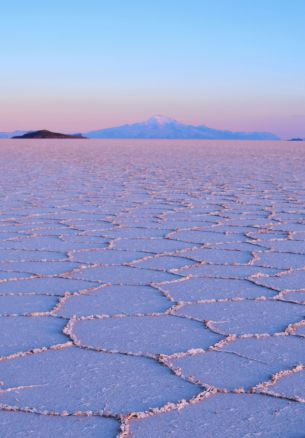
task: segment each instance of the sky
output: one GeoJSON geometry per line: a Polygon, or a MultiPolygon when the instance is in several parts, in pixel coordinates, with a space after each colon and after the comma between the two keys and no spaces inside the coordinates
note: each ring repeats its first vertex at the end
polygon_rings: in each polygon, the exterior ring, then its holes
{"type": "Polygon", "coordinates": [[[283,137],[305,136],[305,0],[79,0],[0,0],[0,131],[48,129],[66,132],[81,132],[145,120],[155,114],[162,114],[186,123],[201,124],[218,129],[271,131],[283,137]]]}

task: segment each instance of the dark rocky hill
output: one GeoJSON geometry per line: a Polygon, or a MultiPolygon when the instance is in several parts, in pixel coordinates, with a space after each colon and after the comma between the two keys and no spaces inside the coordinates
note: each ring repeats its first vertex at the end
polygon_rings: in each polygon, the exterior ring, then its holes
{"type": "Polygon", "coordinates": [[[85,137],[81,135],[70,135],[59,133],[52,132],[47,130],[39,130],[37,131],[29,132],[19,136],[14,136],[11,138],[18,139],[83,139],[87,137],[85,137]]]}

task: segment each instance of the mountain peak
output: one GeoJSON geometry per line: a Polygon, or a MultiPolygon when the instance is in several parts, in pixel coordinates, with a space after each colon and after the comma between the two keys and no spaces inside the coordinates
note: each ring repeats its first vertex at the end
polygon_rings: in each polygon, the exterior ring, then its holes
{"type": "Polygon", "coordinates": [[[236,132],[213,129],[203,125],[192,125],[181,123],[168,117],[159,114],[153,116],[144,122],[122,125],[115,127],[89,132],[84,135],[90,138],[119,138],[158,139],[220,139],[227,140],[231,139],[240,140],[275,140],[279,138],[271,133],[261,132],[236,132]]]}
{"type": "Polygon", "coordinates": [[[177,123],[177,121],[166,116],[157,114],[159,115],[155,115],[149,118],[146,123],[151,124],[156,124],[162,126],[171,123],[177,123]]]}

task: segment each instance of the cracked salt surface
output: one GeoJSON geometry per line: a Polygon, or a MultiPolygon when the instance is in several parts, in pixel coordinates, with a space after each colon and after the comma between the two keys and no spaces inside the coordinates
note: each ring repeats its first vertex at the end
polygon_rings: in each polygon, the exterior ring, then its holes
{"type": "Polygon", "coordinates": [[[55,416],[39,415],[31,413],[8,411],[0,410],[1,438],[21,437],[44,438],[48,437],[63,436],[69,438],[74,438],[80,436],[88,436],[93,438],[110,437],[115,437],[119,432],[119,420],[108,418],[104,418],[100,416],[91,417],[63,416],[55,416]]]}
{"type": "Polygon", "coordinates": [[[157,312],[164,312],[170,308],[172,304],[159,290],[149,286],[106,285],[106,286],[90,291],[85,294],[75,295],[67,295],[63,297],[56,312],[61,316],[70,318],[74,316],[107,315],[126,314],[139,314],[157,312]]]}
{"type": "Polygon", "coordinates": [[[187,304],[180,308],[175,312],[177,315],[191,317],[203,321],[209,321],[209,325],[217,332],[228,335],[233,334],[241,335],[246,334],[260,334],[267,333],[271,334],[284,331],[289,324],[305,319],[305,309],[299,305],[273,300],[241,300],[237,301],[225,301],[213,303],[201,304],[187,304]]]}
{"type": "Polygon", "coordinates": [[[18,436],[53,437],[59,433],[65,437],[193,437],[305,437],[305,208],[304,150],[301,145],[282,142],[246,142],[86,141],[69,143],[57,141],[24,142],[0,141],[1,152],[0,269],[0,436],[6,438],[18,436]]]}
{"type": "Polygon", "coordinates": [[[11,355],[21,351],[25,351],[45,346],[48,347],[58,343],[64,343],[66,340],[62,332],[64,327],[64,321],[55,318],[45,317],[31,317],[13,316],[0,316],[0,330],[1,334],[0,349],[0,357],[11,355]]]}
{"type": "Polygon", "coordinates": [[[136,421],[132,420],[129,428],[130,436],[137,438],[144,437],[151,438],[180,436],[187,438],[218,437],[230,438],[259,436],[265,438],[291,437],[300,438],[304,436],[305,424],[305,409],[302,405],[286,401],[281,399],[269,398],[257,395],[239,394],[220,394],[199,403],[190,405],[181,410],[175,410],[156,416],[150,416],[136,421]]]}
{"type": "Polygon", "coordinates": [[[66,292],[76,292],[87,289],[97,287],[100,283],[72,279],[68,278],[56,277],[34,277],[34,278],[23,280],[14,280],[10,281],[0,282],[0,294],[17,294],[15,293],[29,294],[33,293],[51,295],[62,295],[66,292]]]}
{"type": "Polygon", "coordinates": [[[201,392],[200,388],[176,376],[158,362],[148,358],[99,352],[68,346],[62,349],[55,349],[19,357],[12,361],[6,361],[0,362],[0,375],[4,382],[1,392],[1,402],[8,405],[23,409],[29,407],[35,411],[49,413],[54,412],[61,414],[66,411],[71,414],[79,412],[86,412],[90,414],[111,415],[127,414],[136,411],[143,411],[165,405],[169,402],[174,403],[182,399],[189,399],[201,392]],[[7,390],[21,386],[30,387],[30,389],[7,390]]]}
{"type": "Polygon", "coordinates": [[[164,354],[168,355],[193,349],[206,348],[222,339],[222,337],[213,333],[198,322],[183,318],[176,317],[172,315],[153,315],[149,316],[133,316],[99,319],[90,319],[74,322],[71,332],[72,337],[74,334],[73,340],[83,346],[88,346],[105,350],[112,350],[126,353],[147,354],[164,354]]]}
{"type": "Polygon", "coordinates": [[[277,294],[275,291],[259,286],[249,281],[241,279],[213,278],[199,278],[191,277],[184,281],[162,285],[162,289],[166,291],[177,301],[194,301],[219,299],[242,298],[257,298],[263,296],[271,297],[277,294]]]}

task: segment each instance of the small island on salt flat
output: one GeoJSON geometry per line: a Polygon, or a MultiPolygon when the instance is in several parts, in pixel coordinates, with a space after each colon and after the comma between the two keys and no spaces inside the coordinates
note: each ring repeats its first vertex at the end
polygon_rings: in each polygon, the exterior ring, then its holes
{"type": "Polygon", "coordinates": [[[87,138],[81,135],[82,134],[71,135],[59,133],[52,132],[47,130],[37,130],[39,131],[28,132],[22,135],[11,137],[14,139],[84,139],[87,138]]]}

